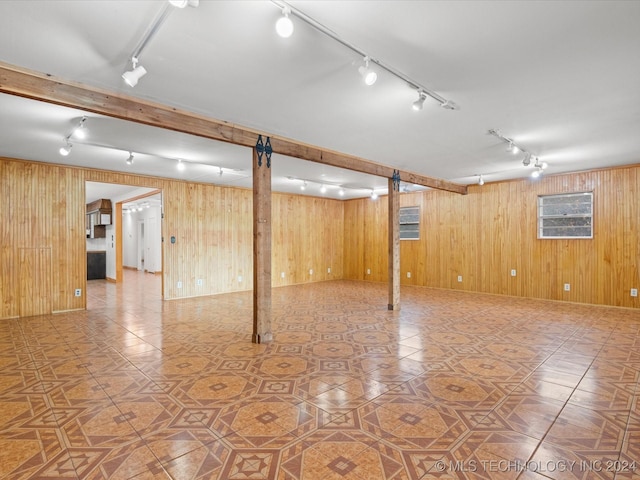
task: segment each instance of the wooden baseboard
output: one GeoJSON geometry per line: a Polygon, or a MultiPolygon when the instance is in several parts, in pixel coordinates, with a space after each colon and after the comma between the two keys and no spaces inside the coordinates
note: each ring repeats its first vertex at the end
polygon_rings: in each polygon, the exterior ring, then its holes
{"type": "Polygon", "coordinates": [[[125,266],[123,264],[123,269],[133,270],[137,271],[137,267],[125,266]]]}
{"type": "Polygon", "coordinates": [[[110,277],[106,277],[107,282],[116,283],[116,279],[110,277]]]}

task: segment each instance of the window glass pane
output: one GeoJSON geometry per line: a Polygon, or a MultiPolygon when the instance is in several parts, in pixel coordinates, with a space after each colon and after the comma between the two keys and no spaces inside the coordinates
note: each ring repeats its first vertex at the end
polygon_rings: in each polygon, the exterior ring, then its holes
{"type": "Polygon", "coordinates": [[[419,239],[420,223],[420,206],[413,206],[411,207],[401,207],[399,210],[400,236],[400,240],[409,239],[419,239]]]}
{"type": "Polygon", "coordinates": [[[538,202],[539,238],[569,237],[580,238],[591,238],[593,234],[592,229],[592,206],[593,194],[589,193],[568,194],[540,196],[538,202]]]}

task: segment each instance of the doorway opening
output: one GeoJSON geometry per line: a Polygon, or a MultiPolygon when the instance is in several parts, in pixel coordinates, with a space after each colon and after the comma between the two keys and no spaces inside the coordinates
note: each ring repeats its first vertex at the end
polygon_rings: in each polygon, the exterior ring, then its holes
{"type": "Polygon", "coordinates": [[[162,200],[162,190],[128,185],[93,182],[86,182],[86,205],[98,203],[111,209],[109,218],[104,214],[100,216],[106,225],[87,230],[86,250],[87,264],[92,263],[92,274],[87,276],[87,309],[99,308],[110,304],[143,301],[147,298],[164,299],[162,228],[163,207],[162,200]],[[98,259],[99,271],[95,271],[96,259],[98,259]]]}

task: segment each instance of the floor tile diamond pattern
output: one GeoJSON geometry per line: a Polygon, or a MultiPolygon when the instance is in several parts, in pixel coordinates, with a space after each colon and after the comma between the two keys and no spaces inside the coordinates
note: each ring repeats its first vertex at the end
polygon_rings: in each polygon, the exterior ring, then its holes
{"type": "Polygon", "coordinates": [[[322,480],[515,479],[524,480],[575,479],[640,480],[640,311],[410,287],[402,288],[402,310],[388,311],[385,285],[343,281],[279,288],[273,294],[273,343],[251,345],[252,312],[250,291],[164,303],[160,297],[160,277],[127,271],[123,283],[88,282],[88,311],[9,320],[0,323],[0,479],[119,479],[322,480]]]}

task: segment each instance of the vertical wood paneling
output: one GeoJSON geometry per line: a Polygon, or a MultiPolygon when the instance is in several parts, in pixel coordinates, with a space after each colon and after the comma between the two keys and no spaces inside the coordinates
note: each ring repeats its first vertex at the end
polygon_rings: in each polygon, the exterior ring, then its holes
{"type": "Polygon", "coordinates": [[[18,251],[18,264],[19,268],[18,273],[17,282],[19,286],[19,316],[26,316],[48,314],[52,313],[52,303],[51,294],[52,290],[51,249],[47,248],[20,248],[18,251]]]}
{"type": "Polygon", "coordinates": [[[341,201],[305,196],[287,195],[274,193],[272,205],[273,233],[274,245],[272,262],[272,284],[277,286],[329,280],[342,277],[343,259],[343,206],[341,201]]]}
{"type": "MultiPolygon", "coordinates": [[[[421,205],[422,218],[420,241],[401,241],[401,283],[585,303],[640,307],[640,299],[630,297],[630,288],[640,288],[640,231],[640,165],[545,177],[536,182],[529,179],[470,186],[466,196],[437,191],[404,194],[400,200],[402,206],[421,205]],[[589,240],[541,240],[537,238],[537,195],[594,191],[594,238],[589,240]],[[563,291],[564,283],[571,283],[571,292],[563,291]],[[517,277],[511,277],[510,269],[516,269],[517,277]],[[457,283],[457,275],[462,275],[463,283],[457,283]],[[410,270],[411,280],[405,276],[410,270]]],[[[345,278],[373,280],[361,274],[361,263],[369,260],[386,242],[386,221],[380,219],[370,199],[345,201],[345,278]]]]}
{"type": "MultiPolygon", "coordinates": [[[[0,318],[39,313],[43,308],[35,301],[21,304],[19,282],[20,260],[19,249],[43,248],[51,251],[49,296],[52,312],[86,308],[85,296],[74,297],[74,289],[86,290],[85,221],[85,181],[131,185],[163,190],[164,217],[162,221],[164,297],[168,299],[252,289],[252,195],[251,190],[185,182],[144,176],[7,159],[0,160],[0,318]],[[203,286],[196,285],[198,278],[203,280],[203,286]],[[177,243],[170,243],[171,236],[175,236],[177,243]],[[178,281],[182,282],[182,289],[177,288],[178,281]]],[[[278,232],[278,240],[273,245],[273,270],[274,286],[342,278],[344,219],[343,201],[292,195],[273,194],[273,230],[278,232]],[[280,278],[280,271],[286,271],[285,279],[280,278]],[[308,269],[314,268],[314,274],[309,276],[308,269]]]]}

